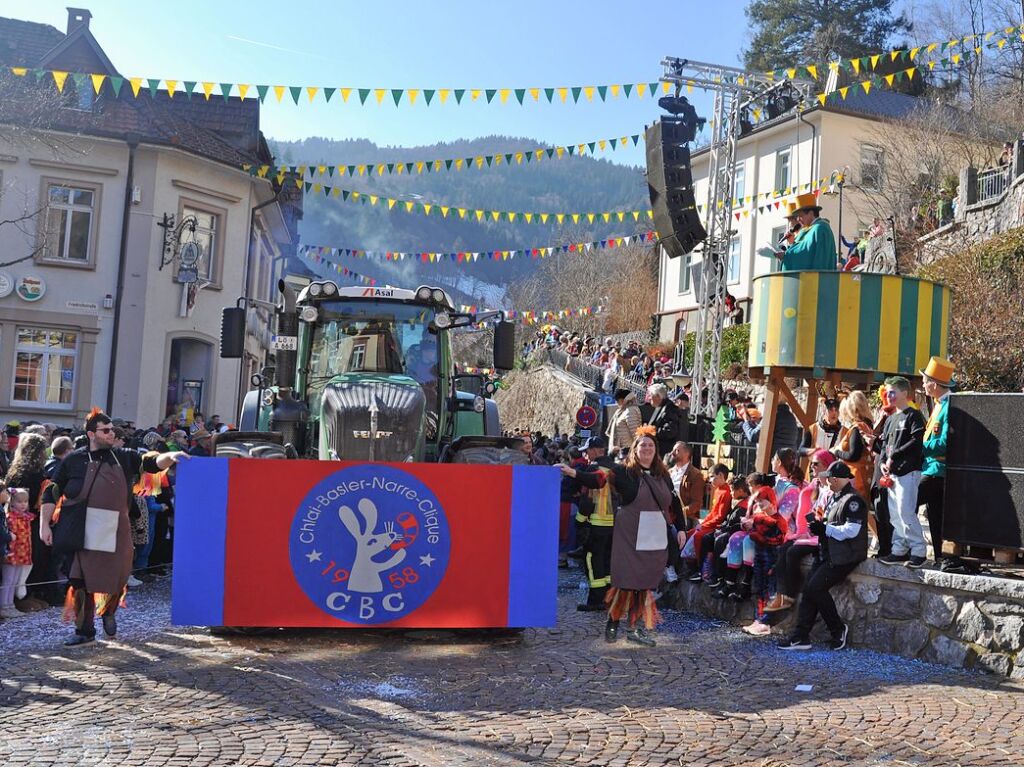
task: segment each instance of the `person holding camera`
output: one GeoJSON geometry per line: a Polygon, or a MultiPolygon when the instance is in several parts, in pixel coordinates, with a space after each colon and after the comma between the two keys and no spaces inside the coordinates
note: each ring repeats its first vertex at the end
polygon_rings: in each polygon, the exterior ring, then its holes
{"type": "Polygon", "coordinates": [[[808,531],[818,537],[819,547],[818,559],[802,590],[795,628],[791,636],[779,646],[785,650],[811,650],[810,634],[818,615],[822,618],[832,635],[831,648],[838,651],[847,647],[848,627],[840,617],[830,592],[832,588],[842,582],[867,556],[868,547],[867,504],[857,493],[852,484],[853,475],[849,467],[841,461],[834,461],[821,475],[834,493],[822,520],[812,513],[807,515],[808,531]]]}

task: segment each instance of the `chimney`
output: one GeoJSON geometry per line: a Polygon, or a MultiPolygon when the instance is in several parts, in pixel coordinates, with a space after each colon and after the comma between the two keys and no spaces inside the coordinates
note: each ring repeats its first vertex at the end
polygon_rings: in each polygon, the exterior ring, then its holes
{"type": "Polygon", "coordinates": [[[67,7],[68,17],[66,34],[70,36],[75,31],[80,27],[89,28],[89,21],[92,15],[88,9],[67,7]]]}

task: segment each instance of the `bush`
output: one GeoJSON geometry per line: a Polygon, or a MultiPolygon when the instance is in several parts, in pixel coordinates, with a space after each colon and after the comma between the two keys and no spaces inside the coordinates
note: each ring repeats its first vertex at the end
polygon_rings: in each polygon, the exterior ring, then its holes
{"type": "Polygon", "coordinates": [[[949,338],[949,356],[956,365],[961,390],[1020,392],[1024,383],[1024,227],[994,237],[957,254],[945,257],[920,268],[919,276],[947,284],[952,290],[949,338]]]}
{"type": "MultiPolygon", "coordinates": [[[[736,366],[743,371],[747,370],[747,365],[750,336],[750,324],[729,326],[723,330],[720,366],[720,371],[724,373],[732,366],[736,366]]],[[[685,339],[684,346],[684,359],[687,369],[692,371],[695,351],[695,339],[693,333],[688,333],[685,339]]]]}

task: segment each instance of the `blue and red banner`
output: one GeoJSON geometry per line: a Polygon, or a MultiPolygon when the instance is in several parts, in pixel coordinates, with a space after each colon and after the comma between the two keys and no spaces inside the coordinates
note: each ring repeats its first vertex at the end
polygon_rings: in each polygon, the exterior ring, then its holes
{"type": "Polygon", "coordinates": [[[198,458],[178,466],[171,621],[178,625],[310,627],[385,627],[450,628],[554,626],[556,615],[559,475],[555,468],[518,466],[353,463],[213,458],[198,458]]]}

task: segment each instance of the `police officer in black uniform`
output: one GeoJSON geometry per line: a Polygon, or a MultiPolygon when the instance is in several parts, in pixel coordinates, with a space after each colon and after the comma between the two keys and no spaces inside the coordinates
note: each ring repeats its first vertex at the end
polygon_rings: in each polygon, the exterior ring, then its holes
{"type": "Polygon", "coordinates": [[[854,490],[850,468],[841,461],[835,461],[823,474],[834,494],[823,520],[808,514],[809,529],[819,540],[819,556],[802,590],[794,633],[779,646],[788,650],[807,650],[811,648],[810,633],[819,614],[832,634],[831,648],[838,650],[846,648],[848,628],[838,614],[830,589],[844,580],[867,556],[868,545],[867,504],[854,490]]]}

